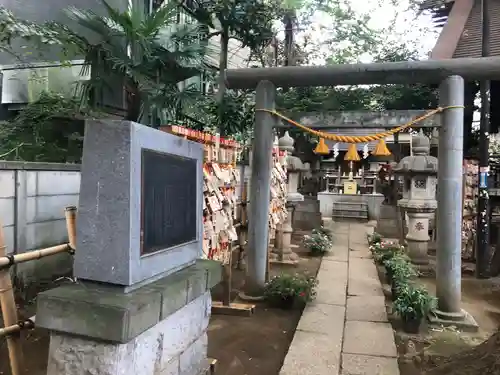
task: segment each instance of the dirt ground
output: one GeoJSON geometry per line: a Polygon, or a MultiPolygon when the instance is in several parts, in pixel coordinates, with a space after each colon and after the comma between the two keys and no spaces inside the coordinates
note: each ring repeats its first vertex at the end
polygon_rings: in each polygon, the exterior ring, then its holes
{"type": "MultiPolygon", "coordinates": [[[[479,333],[470,333],[460,332],[453,327],[449,328],[432,329],[424,326],[420,335],[408,335],[401,330],[398,318],[392,315],[390,298],[387,298],[388,311],[391,322],[395,331],[399,357],[400,373],[406,375],[419,375],[424,374],[442,363],[451,356],[469,349],[478,345],[490,336],[495,333],[500,325],[500,279],[479,280],[468,274],[463,274],[462,279],[462,308],[471,314],[476,320],[480,328],[479,333]]],[[[427,288],[431,294],[435,294],[435,278],[432,271],[430,276],[420,277],[419,282],[427,288]]],[[[390,297],[390,289],[386,287],[386,295],[390,297]]],[[[381,266],[378,273],[383,277],[383,270],[381,266]]]]}
{"type": "MultiPolygon", "coordinates": [[[[258,303],[254,315],[249,317],[213,315],[208,330],[209,342],[208,357],[218,359],[216,373],[218,375],[278,375],[302,312],[298,310],[289,311],[269,308],[263,303],[258,303]]],[[[46,330],[36,329],[32,331],[22,333],[23,349],[26,354],[25,362],[25,374],[34,375],[46,375],[46,370],[49,339],[46,330]]],[[[271,276],[284,272],[308,273],[316,276],[320,263],[320,258],[308,257],[305,249],[300,246],[293,250],[300,255],[301,259],[300,265],[296,268],[272,266],[271,271],[271,276]]],[[[9,364],[5,340],[0,340],[0,375],[10,375],[9,364]]],[[[233,269],[233,290],[235,297],[243,282],[245,272],[233,269]]],[[[35,313],[34,300],[27,304],[20,304],[20,310],[23,317],[30,317],[35,313]]],[[[293,243],[300,245],[303,233],[294,235],[293,243]]],[[[216,287],[213,291],[213,299],[217,300],[220,296],[220,288],[216,287]]]]}

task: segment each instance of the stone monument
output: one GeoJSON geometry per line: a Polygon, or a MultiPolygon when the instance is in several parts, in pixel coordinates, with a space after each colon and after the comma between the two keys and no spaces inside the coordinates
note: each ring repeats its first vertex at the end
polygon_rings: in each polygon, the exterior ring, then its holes
{"type": "Polygon", "coordinates": [[[271,256],[271,262],[276,263],[294,265],[298,265],[298,258],[297,254],[293,252],[292,248],[291,239],[293,231],[292,225],[294,212],[296,205],[304,200],[304,196],[297,191],[301,172],[305,171],[304,165],[298,157],[292,155],[294,142],[287,131],[284,136],[279,139],[279,149],[287,151],[287,156],[286,161],[288,177],[287,194],[287,201],[286,205],[287,211],[287,216],[286,220],[278,229],[278,235],[279,239],[276,246],[272,249],[271,256]]]}
{"type": "Polygon", "coordinates": [[[398,206],[402,208],[408,217],[408,232],[405,238],[408,245],[409,256],[412,262],[417,265],[427,265],[429,261],[427,252],[430,239],[429,236],[429,221],[434,214],[437,208],[436,191],[438,164],[437,158],[429,155],[430,149],[430,141],[425,135],[421,134],[413,138],[413,156],[404,157],[398,164],[394,170],[395,174],[402,175],[404,182],[403,199],[398,200],[398,206]]]}
{"type": "Polygon", "coordinates": [[[207,330],[211,309],[210,289],[222,279],[220,263],[202,259],[202,226],[203,190],[202,167],[203,150],[202,145],[128,121],[90,121],[86,123],[77,227],[77,246],[74,268],[76,283],[40,293],[37,300],[37,326],[50,330],[48,375],[73,375],[87,373],[114,375],[136,374],[147,375],[166,374],[199,375],[207,372],[207,330]]]}

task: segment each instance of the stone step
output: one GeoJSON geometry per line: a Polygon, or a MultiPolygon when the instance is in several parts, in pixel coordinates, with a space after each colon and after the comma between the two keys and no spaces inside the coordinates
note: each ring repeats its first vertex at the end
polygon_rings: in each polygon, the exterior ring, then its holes
{"type": "Polygon", "coordinates": [[[367,211],[355,211],[337,210],[333,210],[332,214],[332,218],[355,218],[368,219],[368,215],[367,211]]]}
{"type": "Polygon", "coordinates": [[[368,205],[359,203],[355,204],[348,204],[338,203],[338,202],[333,204],[333,209],[336,210],[356,211],[368,211],[368,205]]]}

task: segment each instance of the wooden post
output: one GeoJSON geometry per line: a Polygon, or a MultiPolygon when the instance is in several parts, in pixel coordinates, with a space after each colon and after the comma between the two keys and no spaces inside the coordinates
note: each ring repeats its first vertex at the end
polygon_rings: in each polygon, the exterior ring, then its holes
{"type": "Polygon", "coordinates": [[[77,208],[74,206],[69,206],[65,208],[65,212],[66,224],[68,235],[68,241],[70,246],[73,250],[76,249],[76,214],[77,208]]]}
{"type": "Polygon", "coordinates": [[[237,303],[231,303],[232,283],[232,262],[234,252],[238,251],[238,263],[240,262],[243,251],[243,246],[245,241],[242,237],[246,227],[246,209],[245,205],[246,201],[246,190],[244,185],[241,201],[242,202],[240,214],[240,223],[235,225],[238,229],[238,245],[234,246],[232,241],[229,245],[230,246],[229,253],[229,262],[227,265],[223,265],[222,283],[223,287],[223,294],[221,302],[216,301],[212,302],[212,314],[234,315],[249,316],[253,314],[255,309],[255,304],[237,303]]]}
{"type": "Polygon", "coordinates": [[[230,306],[231,302],[232,280],[232,264],[233,248],[232,241],[229,245],[229,263],[223,266],[222,283],[223,287],[223,291],[222,304],[225,306],[230,306]]]}
{"type": "Polygon", "coordinates": [[[253,314],[255,309],[255,304],[237,303],[231,303],[232,281],[232,260],[233,248],[231,243],[230,252],[230,257],[229,264],[222,266],[223,270],[223,278],[222,282],[223,286],[223,296],[221,302],[217,301],[212,301],[212,314],[233,315],[245,316],[249,316],[253,314]]]}
{"type": "MultiPolygon", "coordinates": [[[[0,303],[3,319],[3,323],[5,327],[12,326],[18,323],[17,309],[16,307],[9,268],[8,266],[0,269],[0,303]]],[[[21,375],[21,364],[24,363],[21,342],[18,334],[13,334],[6,337],[12,375],[21,375]]],[[[4,257],[6,254],[6,250],[3,227],[0,222],[0,257],[4,257]]]]}

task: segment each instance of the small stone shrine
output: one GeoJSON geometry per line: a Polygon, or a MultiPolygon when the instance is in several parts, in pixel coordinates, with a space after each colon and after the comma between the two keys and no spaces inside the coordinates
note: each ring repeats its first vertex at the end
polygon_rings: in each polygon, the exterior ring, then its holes
{"type": "Polygon", "coordinates": [[[133,374],[148,375],[166,374],[199,375],[208,372],[207,349],[207,330],[211,308],[210,288],[221,280],[221,267],[219,262],[200,259],[202,253],[203,145],[129,121],[88,121],[85,131],[77,228],[77,246],[74,269],[78,282],[40,293],[37,300],[37,326],[50,330],[48,375],[100,374],[115,375],[133,374]]]}
{"type": "Polygon", "coordinates": [[[403,190],[403,198],[398,201],[398,206],[402,208],[408,217],[406,241],[408,245],[409,256],[414,264],[419,265],[427,265],[429,261],[427,252],[430,239],[429,234],[429,223],[435,212],[437,207],[436,194],[436,190],[438,166],[438,158],[429,155],[430,151],[430,141],[424,134],[420,134],[413,138],[413,156],[406,156],[400,161],[394,170],[395,173],[403,176],[404,181],[403,190]]]}

